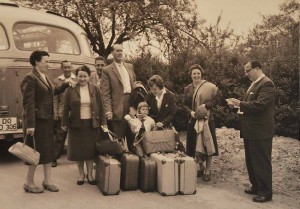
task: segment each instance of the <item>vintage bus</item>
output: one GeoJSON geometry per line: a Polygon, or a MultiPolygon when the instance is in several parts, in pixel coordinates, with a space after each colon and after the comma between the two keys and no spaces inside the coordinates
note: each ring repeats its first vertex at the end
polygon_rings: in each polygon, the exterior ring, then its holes
{"type": "Polygon", "coordinates": [[[32,68],[29,62],[29,57],[33,50],[46,50],[50,55],[50,68],[48,72],[49,79],[53,79],[62,73],[60,69],[60,65],[61,61],[66,60],[70,61],[75,68],[81,65],[86,64],[94,70],[94,56],[90,47],[86,33],[79,25],[72,21],[49,11],[41,10],[37,10],[20,7],[18,5],[9,3],[0,3],[0,139],[6,139],[10,140],[23,137],[22,128],[22,95],[20,89],[20,83],[24,77],[32,68]]]}

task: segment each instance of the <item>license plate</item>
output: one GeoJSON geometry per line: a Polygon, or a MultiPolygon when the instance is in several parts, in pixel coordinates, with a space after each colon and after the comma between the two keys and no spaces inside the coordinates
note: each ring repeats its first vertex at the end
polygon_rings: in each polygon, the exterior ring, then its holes
{"type": "Polygon", "coordinates": [[[17,118],[15,117],[6,117],[4,118],[0,118],[0,131],[12,131],[17,130],[17,118]]]}

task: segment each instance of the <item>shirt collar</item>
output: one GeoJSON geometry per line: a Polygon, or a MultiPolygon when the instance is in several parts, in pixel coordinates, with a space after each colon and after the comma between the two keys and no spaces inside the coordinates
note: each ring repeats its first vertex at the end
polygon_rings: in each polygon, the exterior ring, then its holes
{"type": "MultiPolygon", "coordinates": [[[[161,94],[160,99],[163,97],[166,92],[166,90],[165,86],[162,90],[162,96],[161,94]]],[[[156,99],[159,99],[158,95],[156,95],[156,99]]]]}
{"type": "Polygon", "coordinates": [[[254,82],[255,83],[257,83],[266,76],[265,75],[263,72],[254,82]]]}
{"type": "MultiPolygon", "coordinates": [[[[58,77],[58,79],[63,80],[65,80],[66,79],[63,73],[62,75],[58,77]]],[[[71,75],[71,79],[75,79],[76,77],[72,72],[71,75]]]]}
{"type": "Polygon", "coordinates": [[[114,61],[114,62],[117,67],[122,66],[124,66],[124,62],[118,63],[114,61]]]}

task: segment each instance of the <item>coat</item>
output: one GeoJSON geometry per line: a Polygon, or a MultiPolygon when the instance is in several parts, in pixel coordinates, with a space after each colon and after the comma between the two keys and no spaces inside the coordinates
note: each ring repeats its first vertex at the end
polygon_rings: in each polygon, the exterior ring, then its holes
{"type": "Polygon", "coordinates": [[[273,82],[266,76],[255,84],[253,86],[247,93],[244,99],[240,104],[240,111],[244,113],[241,116],[241,138],[249,140],[260,140],[269,139],[273,137],[275,133],[274,115],[275,99],[275,87],[273,82]]]}
{"type": "MultiPolygon", "coordinates": [[[[124,112],[124,90],[120,73],[119,72],[115,63],[113,63],[103,68],[102,74],[101,77],[101,89],[103,96],[104,105],[105,113],[112,112],[113,116],[112,120],[122,120],[123,118],[127,113],[128,112],[124,112]]],[[[136,79],[136,77],[134,71],[133,65],[132,65],[128,63],[124,63],[124,65],[129,74],[131,87],[133,90],[136,79]]]]}
{"type": "Polygon", "coordinates": [[[157,101],[155,97],[156,97],[152,92],[148,92],[146,99],[147,104],[148,102],[149,108],[149,116],[154,119],[156,123],[161,122],[165,125],[164,126],[170,126],[175,116],[176,110],[175,96],[174,93],[173,93],[167,89],[166,88],[166,92],[164,95],[161,106],[161,107],[160,111],[157,106],[157,101]]]}
{"type": "Polygon", "coordinates": [[[24,110],[23,114],[24,120],[24,129],[31,128],[35,128],[35,123],[36,119],[53,119],[54,108],[53,107],[53,99],[54,95],[59,95],[57,94],[63,93],[68,86],[68,84],[62,84],[59,86],[54,87],[50,81],[46,76],[47,82],[44,80],[36,69],[33,69],[30,73],[26,75],[24,79],[21,83],[21,89],[23,96],[23,104],[24,110]]]}
{"type": "MultiPolygon", "coordinates": [[[[69,87],[65,93],[64,112],[63,110],[62,126],[68,126],[71,128],[78,128],[81,126],[80,107],[81,109],[80,92],[80,86],[78,83],[75,88],[69,87]]],[[[92,120],[93,128],[98,128],[102,125],[106,125],[107,124],[103,105],[103,100],[100,93],[100,89],[96,86],[90,83],[88,83],[89,92],[90,94],[91,104],[92,120]]]]}

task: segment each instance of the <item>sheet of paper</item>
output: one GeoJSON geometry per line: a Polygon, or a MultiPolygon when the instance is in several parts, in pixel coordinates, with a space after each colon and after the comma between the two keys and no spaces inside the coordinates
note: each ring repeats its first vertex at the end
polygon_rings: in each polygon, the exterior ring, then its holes
{"type": "MultiPolygon", "coordinates": [[[[226,99],[226,100],[229,105],[233,105],[232,100],[232,98],[228,98],[230,99],[226,99]]],[[[238,106],[234,106],[234,108],[238,108],[239,110],[239,107],[238,106]]]]}

